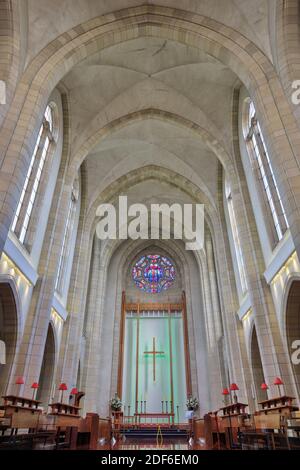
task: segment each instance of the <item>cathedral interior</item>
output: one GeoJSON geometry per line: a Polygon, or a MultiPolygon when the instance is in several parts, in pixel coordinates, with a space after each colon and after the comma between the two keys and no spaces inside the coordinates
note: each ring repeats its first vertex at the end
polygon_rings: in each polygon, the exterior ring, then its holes
{"type": "MultiPolygon", "coordinates": [[[[136,443],[143,432],[156,433],[158,424],[171,439],[174,428],[197,445],[205,440],[206,448],[268,446],[268,438],[255,441],[255,430],[274,429],[289,447],[300,445],[300,94],[300,5],[298,0],[114,0],[0,0],[0,397],[0,447],[18,446],[18,439],[10,440],[11,429],[23,436],[50,428],[48,447],[58,446],[57,429],[71,428],[70,448],[79,448],[82,429],[89,429],[91,449],[126,435],[136,443]],[[126,196],[128,205],[140,204],[144,207],[201,205],[204,209],[202,245],[195,249],[186,249],[186,237],[175,237],[175,215],[168,239],[151,218],[148,229],[157,229],[158,238],[119,236],[124,227],[119,225],[116,236],[101,239],[97,232],[100,205],[109,205],[117,210],[121,196],[126,196]],[[246,432],[237,436],[235,418],[246,432]]],[[[30,445],[41,446],[38,436],[30,445]]]]}

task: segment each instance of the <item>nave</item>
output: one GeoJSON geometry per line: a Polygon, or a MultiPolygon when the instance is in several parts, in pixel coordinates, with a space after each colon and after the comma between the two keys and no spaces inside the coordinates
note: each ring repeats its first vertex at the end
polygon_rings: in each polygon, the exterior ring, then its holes
{"type": "Polygon", "coordinates": [[[114,448],[121,452],[131,446],[185,446],[187,451],[195,449],[216,450],[297,449],[299,445],[300,369],[300,99],[299,87],[300,37],[298,0],[81,0],[0,0],[0,449],[104,450],[114,448]]]}

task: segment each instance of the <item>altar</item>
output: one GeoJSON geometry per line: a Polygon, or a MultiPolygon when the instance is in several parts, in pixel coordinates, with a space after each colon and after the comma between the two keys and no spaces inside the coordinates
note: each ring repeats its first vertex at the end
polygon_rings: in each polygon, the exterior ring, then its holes
{"type": "Polygon", "coordinates": [[[186,401],[191,389],[185,299],[183,295],[181,303],[126,303],[124,293],[120,344],[119,375],[118,392],[123,403],[124,415],[128,417],[127,422],[139,427],[155,425],[170,426],[181,423],[186,423],[186,401]]]}

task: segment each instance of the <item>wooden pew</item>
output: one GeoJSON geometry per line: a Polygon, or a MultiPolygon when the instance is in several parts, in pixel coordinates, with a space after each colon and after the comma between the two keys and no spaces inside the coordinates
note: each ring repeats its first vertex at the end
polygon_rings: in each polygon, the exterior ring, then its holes
{"type": "Polygon", "coordinates": [[[279,413],[285,416],[290,417],[292,412],[297,411],[299,408],[292,403],[295,399],[294,397],[286,396],[272,398],[259,402],[261,409],[258,413],[267,415],[268,414],[279,413]]]}
{"type": "Polygon", "coordinates": [[[1,410],[0,424],[0,428],[2,431],[2,435],[0,438],[0,448],[19,448],[30,449],[34,448],[38,445],[45,445],[48,439],[52,439],[55,435],[54,431],[45,431],[41,429],[42,408],[38,408],[40,402],[35,400],[29,399],[23,397],[9,396],[4,397],[4,404],[1,410]]]}
{"type": "Polygon", "coordinates": [[[98,414],[94,413],[87,413],[86,417],[80,419],[78,430],[77,444],[77,448],[91,449],[97,449],[98,442],[99,436],[99,418],[98,414]]]}
{"type": "Polygon", "coordinates": [[[99,431],[98,436],[99,434],[99,439],[104,439],[109,442],[111,438],[112,430],[112,426],[111,419],[109,418],[99,418],[99,431]]]}
{"type": "Polygon", "coordinates": [[[286,429],[286,424],[285,417],[279,413],[271,413],[269,414],[257,414],[253,416],[253,429],[248,431],[240,432],[240,438],[243,449],[266,449],[270,450],[281,449],[290,449],[290,446],[286,429]]]}
{"type": "Polygon", "coordinates": [[[292,412],[291,416],[286,418],[287,426],[287,430],[290,446],[292,450],[300,450],[300,411],[294,411],[296,412],[292,412]]]}
{"type": "Polygon", "coordinates": [[[217,416],[218,412],[217,411],[206,414],[204,417],[204,433],[206,445],[206,449],[219,449],[225,448],[226,444],[225,443],[225,430],[221,418],[217,416]]]}
{"type": "Polygon", "coordinates": [[[248,422],[249,416],[246,412],[247,404],[237,402],[223,407],[219,410],[222,414],[221,415],[222,425],[225,431],[225,435],[226,447],[229,449],[238,448],[241,446],[239,437],[241,430],[248,426],[248,422]]]}
{"type": "Polygon", "coordinates": [[[205,419],[194,419],[194,439],[197,440],[201,439],[205,439],[204,420],[205,419]]]}
{"type": "Polygon", "coordinates": [[[110,442],[111,436],[111,423],[110,419],[106,418],[100,418],[98,414],[94,413],[87,413],[86,418],[81,418],[78,429],[77,448],[94,450],[98,448],[100,439],[105,439],[106,442],[110,442]]]}
{"type": "Polygon", "coordinates": [[[80,425],[80,407],[66,403],[57,402],[49,404],[52,412],[48,414],[54,419],[54,424],[57,429],[57,446],[66,446],[72,449],[77,449],[77,443],[78,429],[80,425]],[[65,443],[61,438],[63,435],[65,443]]]}
{"type": "Polygon", "coordinates": [[[6,421],[6,425],[12,430],[12,434],[17,434],[19,429],[27,429],[31,431],[36,429],[38,424],[39,418],[42,412],[42,410],[39,406],[41,402],[32,399],[28,399],[24,397],[18,397],[13,395],[3,396],[4,404],[2,407],[2,419],[6,421]]]}

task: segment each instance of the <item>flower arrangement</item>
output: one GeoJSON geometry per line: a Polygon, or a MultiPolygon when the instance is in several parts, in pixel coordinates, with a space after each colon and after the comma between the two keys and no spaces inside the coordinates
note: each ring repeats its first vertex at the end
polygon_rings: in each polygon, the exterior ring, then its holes
{"type": "Polygon", "coordinates": [[[110,400],[110,406],[113,411],[121,411],[122,405],[122,403],[120,399],[116,393],[115,396],[115,397],[110,400]]]}
{"type": "Polygon", "coordinates": [[[195,397],[189,397],[187,400],[186,405],[188,409],[188,410],[192,411],[196,411],[197,410],[199,406],[199,402],[197,398],[195,397]]]}

